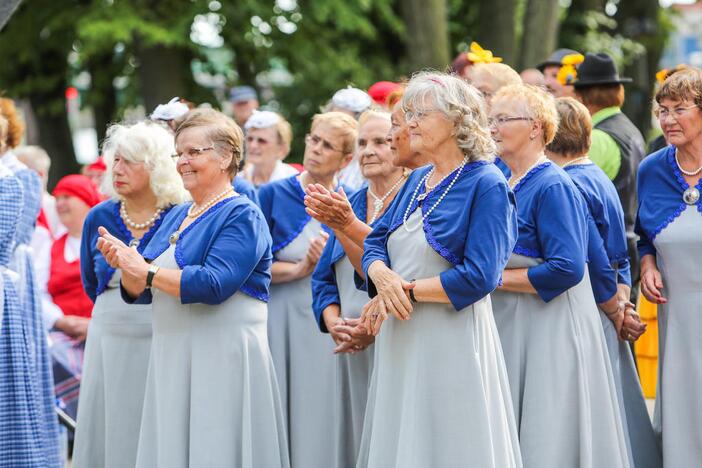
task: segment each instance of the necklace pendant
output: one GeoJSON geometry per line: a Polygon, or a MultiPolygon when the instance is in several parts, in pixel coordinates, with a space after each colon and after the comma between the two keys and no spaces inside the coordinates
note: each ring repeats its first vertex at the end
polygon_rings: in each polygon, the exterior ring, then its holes
{"type": "Polygon", "coordinates": [[[418,194],[417,200],[420,202],[424,200],[427,196],[428,194],[426,192],[419,195],[418,194]]]}
{"type": "Polygon", "coordinates": [[[180,232],[176,231],[177,232],[172,233],[169,238],[169,242],[171,245],[175,245],[179,238],[180,232]]]}
{"type": "Polygon", "coordinates": [[[383,200],[379,199],[375,199],[377,200],[374,200],[374,209],[376,212],[376,213],[381,211],[383,207],[384,203],[383,200]]]}
{"type": "Polygon", "coordinates": [[[137,239],[132,239],[129,243],[129,247],[134,248],[136,248],[139,244],[139,240],[137,239]]]}
{"type": "Polygon", "coordinates": [[[688,205],[693,205],[698,202],[700,198],[700,194],[699,190],[695,187],[690,187],[684,191],[683,196],[683,201],[688,205]]]}

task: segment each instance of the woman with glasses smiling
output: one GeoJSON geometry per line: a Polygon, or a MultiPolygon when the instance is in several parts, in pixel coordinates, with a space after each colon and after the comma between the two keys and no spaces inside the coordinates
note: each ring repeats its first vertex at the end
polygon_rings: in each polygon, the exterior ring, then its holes
{"type": "Polygon", "coordinates": [[[638,248],[641,259],[641,291],[649,301],[658,304],[659,346],[658,388],[653,426],[662,434],[663,466],[693,466],[702,458],[702,402],[699,397],[699,383],[702,378],[702,357],[699,334],[702,327],[702,312],[700,264],[702,260],[702,97],[702,69],[690,67],[674,74],[665,80],[655,97],[660,124],[669,145],[644,159],[638,173],[638,208],[636,231],[639,236],[638,248]]]}
{"type": "Polygon", "coordinates": [[[259,192],[260,203],[273,240],[273,255],[270,315],[268,323],[269,339],[284,408],[288,421],[291,464],[297,467],[333,467],[333,426],[329,416],[333,411],[334,399],[341,397],[334,394],[335,372],[334,342],[318,332],[312,307],[311,275],[323,251],[328,235],[321,223],[313,219],[304,209],[305,186],[318,184],[333,192],[337,186],[336,174],[349,163],[354,153],[357,134],[357,121],[348,115],[340,112],[330,112],[314,116],[309,134],[305,137],[304,170],[301,174],[264,185],[259,192]]]}
{"type": "Polygon", "coordinates": [[[98,246],[110,265],[121,270],[122,295],[128,302],[153,302],[153,337],[136,461],[136,468],[158,468],[232,466],[249,468],[289,466],[284,422],[266,331],[268,290],[270,282],[271,242],[264,217],[254,203],[233,191],[231,184],[237,169],[243,145],[243,133],[233,120],[211,109],[198,109],[188,113],[176,131],[177,169],[194,202],[172,208],[142,254],[101,228],[98,246]]]}
{"type": "Polygon", "coordinates": [[[362,321],[377,334],[374,346],[375,354],[357,468],[401,467],[406,468],[473,466],[500,468],[521,467],[514,414],[509,403],[509,387],[489,296],[496,286],[514,242],[517,223],[513,201],[504,178],[492,163],[495,148],[488,132],[483,100],[478,91],[456,76],[424,71],[411,78],[402,100],[409,129],[409,148],[432,163],[412,172],[392,204],[367,237],[362,262],[369,292],[375,298],[364,307],[362,321]]]}
{"type": "Polygon", "coordinates": [[[91,210],[84,224],[80,256],[83,287],[94,305],[87,335],[73,459],[73,467],[118,466],[133,466],[135,462],[151,342],[151,305],[129,305],[121,299],[119,288],[120,272],[111,268],[97,248],[98,226],[105,227],[123,242],[143,252],[172,206],[183,202],[187,195],[171,158],[174,149],[172,134],[157,124],[142,122],[130,126],[114,125],[108,129],[103,149],[107,170],[101,191],[111,197],[91,210]]]}
{"type": "Polygon", "coordinates": [[[610,273],[601,277],[608,280],[603,299],[609,313],[618,312],[615,275],[605,254],[599,237],[591,238],[595,249],[590,250],[589,232],[594,231],[585,203],[569,176],[544,156],[544,148],[554,138],[558,124],[558,116],[553,97],[535,86],[512,85],[499,90],[493,98],[491,112],[492,135],[500,155],[511,171],[510,185],[516,198],[519,223],[518,239],[493,299],[495,317],[509,377],[524,466],[530,468],[582,467],[630,467],[617,404],[617,399],[603,331],[586,267],[588,255],[600,260],[598,266],[610,273]]]}

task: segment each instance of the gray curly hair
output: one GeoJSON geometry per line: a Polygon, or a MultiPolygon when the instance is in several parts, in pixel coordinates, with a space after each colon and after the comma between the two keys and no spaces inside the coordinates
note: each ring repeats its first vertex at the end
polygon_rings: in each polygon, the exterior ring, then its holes
{"type": "Polygon", "coordinates": [[[415,74],[409,82],[402,98],[401,103],[403,110],[424,108],[431,106],[442,113],[455,124],[455,138],[458,145],[470,161],[476,161],[483,160],[491,162],[495,159],[496,147],[491,135],[485,110],[485,102],[479,91],[457,76],[433,71],[423,71],[415,74]]]}

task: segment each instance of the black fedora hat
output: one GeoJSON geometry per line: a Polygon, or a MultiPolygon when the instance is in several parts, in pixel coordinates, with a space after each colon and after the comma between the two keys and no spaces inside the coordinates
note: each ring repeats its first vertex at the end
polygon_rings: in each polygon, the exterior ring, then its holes
{"type": "Polygon", "coordinates": [[[577,67],[577,78],[573,84],[575,88],[592,86],[616,84],[620,84],[632,82],[632,78],[619,77],[616,66],[611,56],[605,53],[587,53],[583,62],[577,67]]]}
{"type": "Polygon", "coordinates": [[[563,48],[555,51],[544,61],[537,65],[537,69],[542,72],[548,66],[561,66],[563,58],[568,55],[580,54],[578,52],[571,49],[563,48]]]}

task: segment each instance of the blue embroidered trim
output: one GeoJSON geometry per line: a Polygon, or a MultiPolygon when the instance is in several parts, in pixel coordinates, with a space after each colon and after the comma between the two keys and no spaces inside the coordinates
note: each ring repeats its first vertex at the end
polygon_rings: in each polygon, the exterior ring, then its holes
{"type": "Polygon", "coordinates": [[[181,270],[186,266],[182,256],[182,248],[181,250],[182,241],[186,235],[188,233],[203,220],[207,218],[217,211],[223,206],[233,200],[242,196],[242,194],[222,200],[214,205],[184,229],[180,234],[176,242],[174,256],[178,265],[181,270]]]}
{"type": "Polygon", "coordinates": [[[540,258],[542,257],[539,251],[535,249],[530,249],[516,244],[513,250],[513,253],[516,254],[532,258],[540,258]]]}
{"type": "Polygon", "coordinates": [[[551,164],[551,162],[547,161],[542,164],[535,167],[528,172],[519,182],[512,191],[516,194],[521,188],[532,176],[551,164]]]}
{"type": "Polygon", "coordinates": [[[245,285],[242,285],[239,289],[241,292],[254,298],[267,303],[269,300],[269,295],[268,293],[258,292],[250,288],[245,285]]]}
{"type": "MultiPolygon", "coordinates": [[[[164,210],[151,227],[142,237],[137,247],[137,251],[142,254],[145,248],[162,223],[166,213],[170,208],[164,210]]],[[[133,240],[133,236],[124,223],[119,212],[119,202],[114,205],[113,210],[117,226],[127,244],[133,240]]],[[[105,291],[116,270],[108,265],[108,267],[102,278],[103,281],[99,281],[96,290],[96,296],[98,296],[105,291]]]]}
{"type": "MultiPolygon", "coordinates": [[[[428,221],[428,218],[424,218],[423,225],[426,239],[429,245],[442,257],[449,262],[455,266],[460,263],[460,259],[452,253],[445,247],[440,244],[436,239],[432,228],[428,221]]],[[[422,210],[423,215],[426,210],[426,205],[423,205],[422,210]]]]}
{"type": "MultiPolygon", "coordinates": [[[[666,159],[672,170],[683,192],[690,187],[688,183],[685,180],[675,160],[675,148],[671,145],[669,148],[666,159]]],[[[679,207],[658,226],[654,230],[647,233],[647,234],[651,243],[658,234],[684,212],[688,205],[683,201],[679,207]]],[[[697,206],[698,211],[702,214],[702,201],[698,201],[697,206]]],[[[701,178],[696,186],[698,190],[702,190],[702,180],[701,178]]]]}

